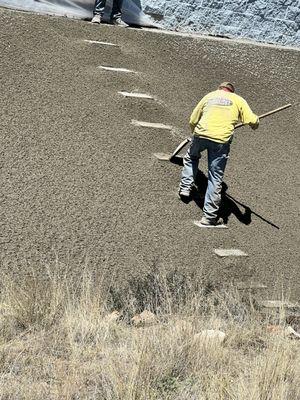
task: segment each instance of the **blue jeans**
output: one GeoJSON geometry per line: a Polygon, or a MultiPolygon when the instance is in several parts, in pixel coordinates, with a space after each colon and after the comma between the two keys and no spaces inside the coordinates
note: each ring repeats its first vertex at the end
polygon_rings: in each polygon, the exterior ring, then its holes
{"type": "MultiPolygon", "coordinates": [[[[121,17],[122,11],[121,12],[123,0],[113,0],[113,4],[111,14],[111,19],[115,19],[121,17]]],[[[95,2],[94,9],[93,13],[96,14],[103,16],[105,8],[106,2],[106,0],[96,0],[95,2]]]]}
{"type": "Polygon", "coordinates": [[[181,177],[180,190],[190,191],[198,173],[198,166],[202,151],[207,150],[208,154],[208,185],[205,195],[203,211],[206,218],[210,220],[216,220],[218,216],[218,212],[221,201],[221,197],[222,183],[227,160],[229,158],[230,142],[224,143],[219,143],[203,138],[194,135],[191,144],[183,160],[184,167],[183,168],[181,177]]]}

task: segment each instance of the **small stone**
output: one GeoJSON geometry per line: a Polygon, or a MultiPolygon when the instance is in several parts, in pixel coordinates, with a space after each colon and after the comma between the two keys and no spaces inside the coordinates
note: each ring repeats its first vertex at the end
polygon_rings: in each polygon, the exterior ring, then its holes
{"type": "Polygon", "coordinates": [[[138,327],[141,326],[147,326],[155,324],[157,321],[157,317],[151,312],[147,310],[144,310],[143,312],[134,316],[131,320],[134,326],[138,327]]]}
{"type": "Polygon", "coordinates": [[[298,339],[300,339],[300,334],[294,330],[291,326],[287,326],[285,330],[285,334],[291,338],[298,339]]]}
{"type": "Polygon", "coordinates": [[[183,332],[188,332],[193,330],[193,326],[192,323],[186,320],[176,320],[174,324],[175,329],[176,329],[183,332]]]}
{"type": "Polygon", "coordinates": [[[275,335],[283,335],[284,333],[284,328],[282,326],[278,325],[268,325],[266,328],[267,333],[269,333],[275,335]]]}
{"type": "Polygon", "coordinates": [[[120,318],[122,314],[121,313],[121,312],[115,310],[115,311],[112,312],[104,317],[104,321],[110,323],[117,322],[120,318]]]}
{"type": "Polygon", "coordinates": [[[300,331],[300,313],[299,315],[291,314],[293,315],[289,315],[286,317],[286,321],[287,325],[292,326],[296,331],[300,331]]]}
{"type": "Polygon", "coordinates": [[[206,343],[218,343],[220,344],[224,342],[226,335],[223,331],[217,330],[204,330],[199,333],[195,334],[193,340],[201,344],[206,343]]]}
{"type": "Polygon", "coordinates": [[[236,284],[236,286],[238,290],[253,289],[253,290],[258,289],[265,289],[269,288],[265,285],[261,283],[248,283],[240,282],[236,284]]]}
{"type": "Polygon", "coordinates": [[[292,339],[300,339],[300,334],[295,331],[291,326],[288,326],[284,327],[279,325],[270,325],[266,327],[267,332],[274,335],[291,338],[292,339]]]}
{"type": "Polygon", "coordinates": [[[265,300],[263,301],[259,301],[258,304],[263,307],[268,308],[279,308],[296,309],[300,309],[300,305],[287,302],[288,301],[272,300],[265,300]]]}

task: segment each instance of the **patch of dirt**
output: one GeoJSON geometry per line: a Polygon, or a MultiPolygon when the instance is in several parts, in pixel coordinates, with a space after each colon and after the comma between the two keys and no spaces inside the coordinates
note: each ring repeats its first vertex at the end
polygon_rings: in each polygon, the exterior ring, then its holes
{"type": "MultiPolygon", "coordinates": [[[[292,297],[299,295],[299,228],[297,221],[299,214],[299,154],[297,145],[299,129],[299,52],[243,43],[167,35],[106,25],[94,26],[86,22],[10,11],[2,9],[0,13],[0,40],[1,126],[0,131],[1,165],[0,185],[1,189],[0,244],[2,267],[24,271],[29,262],[35,267],[56,258],[70,265],[75,273],[85,264],[98,273],[108,272],[116,281],[123,282],[146,273],[156,265],[161,269],[182,271],[187,274],[195,270],[207,280],[228,283],[235,281],[258,281],[270,287],[264,294],[271,296],[283,286],[291,289],[292,297]],[[180,165],[159,162],[152,154],[158,152],[172,152],[180,141],[189,134],[188,119],[193,108],[204,94],[212,90],[223,80],[233,81],[239,94],[246,98],[255,112],[261,114],[289,102],[294,103],[293,107],[262,121],[258,132],[243,127],[236,134],[226,175],[227,193],[239,202],[229,201],[224,212],[228,215],[229,230],[202,230],[193,225],[192,221],[201,217],[200,203],[183,204],[175,197],[180,177],[180,165]],[[238,248],[249,254],[249,258],[225,262],[213,253],[214,248],[238,248]],[[180,133],[131,126],[131,119],[140,119],[173,125],[180,133]],[[148,93],[157,97],[161,103],[122,98],[117,92],[122,90],[148,93]],[[100,64],[137,70],[138,75],[114,73],[97,69],[100,64]],[[84,39],[113,42],[120,45],[121,49],[87,44],[84,39]]],[[[200,167],[206,174],[206,164],[203,160],[200,167]]]]}

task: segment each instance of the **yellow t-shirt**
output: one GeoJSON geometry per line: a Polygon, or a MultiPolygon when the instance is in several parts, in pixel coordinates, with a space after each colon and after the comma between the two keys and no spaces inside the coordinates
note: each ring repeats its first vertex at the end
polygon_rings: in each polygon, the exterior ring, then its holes
{"type": "Polygon", "coordinates": [[[222,90],[216,90],[203,97],[194,110],[190,119],[190,124],[195,136],[206,137],[215,142],[224,143],[229,140],[233,133],[235,125],[239,122],[246,124],[256,124],[258,121],[258,116],[253,113],[245,100],[236,94],[222,90]]]}

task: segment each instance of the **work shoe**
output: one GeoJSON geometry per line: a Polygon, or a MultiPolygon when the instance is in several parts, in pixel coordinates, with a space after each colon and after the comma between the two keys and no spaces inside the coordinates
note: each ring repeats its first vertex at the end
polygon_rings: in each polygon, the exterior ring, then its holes
{"type": "Polygon", "coordinates": [[[190,191],[186,189],[187,190],[183,189],[180,189],[178,195],[179,193],[179,197],[182,198],[189,198],[191,194],[190,195],[190,191]]]}
{"type": "Polygon", "coordinates": [[[180,196],[186,197],[190,197],[190,191],[186,190],[180,190],[179,195],[180,193],[180,196]]]}
{"type": "Polygon", "coordinates": [[[92,23],[100,24],[101,22],[101,15],[97,14],[95,14],[92,19],[91,22],[92,23]]]}
{"type": "Polygon", "coordinates": [[[226,227],[223,220],[221,219],[208,219],[207,217],[203,216],[200,221],[200,225],[203,227],[217,227],[222,226],[226,227]]]}
{"type": "Polygon", "coordinates": [[[204,216],[203,216],[200,221],[201,224],[204,225],[215,225],[216,221],[215,219],[209,219],[204,216]]]}
{"type": "Polygon", "coordinates": [[[112,20],[112,24],[117,26],[124,27],[128,27],[129,25],[123,21],[119,16],[118,18],[116,18],[112,20]]]}

